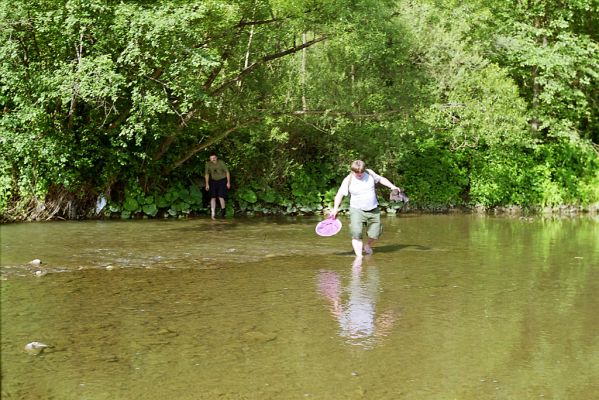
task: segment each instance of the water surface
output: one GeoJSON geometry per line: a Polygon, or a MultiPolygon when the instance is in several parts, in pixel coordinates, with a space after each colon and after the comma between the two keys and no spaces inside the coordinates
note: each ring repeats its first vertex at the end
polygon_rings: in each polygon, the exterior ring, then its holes
{"type": "Polygon", "coordinates": [[[313,234],[317,218],[207,220],[52,222],[1,226],[1,301],[2,399],[501,399],[596,399],[599,392],[599,221],[591,218],[563,219],[514,219],[464,215],[400,215],[383,219],[386,230],[373,255],[355,265],[345,221],[341,234],[324,239],[313,234]],[[22,348],[33,340],[53,346],[37,356],[28,354],[22,348]],[[42,260],[41,267],[27,264],[36,257],[42,260]]]}

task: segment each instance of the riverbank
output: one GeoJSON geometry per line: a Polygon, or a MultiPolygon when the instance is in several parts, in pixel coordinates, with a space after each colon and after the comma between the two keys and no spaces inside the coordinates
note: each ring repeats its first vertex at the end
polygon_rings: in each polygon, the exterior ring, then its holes
{"type": "MultiPolygon", "coordinates": [[[[509,205],[492,207],[476,206],[430,205],[420,205],[414,206],[410,204],[402,205],[381,203],[381,213],[389,215],[410,213],[419,214],[475,214],[500,215],[518,217],[539,217],[546,216],[575,217],[588,215],[592,216],[599,215],[599,203],[587,205],[531,206],[523,206],[509,205]]],[[[47,209],[41,206],[37,212],[26,215],[0,215],[0,223],[5,224],[9,223],[72,220],[90,220],[123,219],[121,213],[104,210],[89,209],[83,212],[56,213],[42,212],[47,209]]],[[[304,216],[327,215],[329,208],[323,207],[317,210],[302,208],[290,208],[274,207],[246,210],[227,208],[227,218],[246,216],[252,217],[273,216],[304,216]]],[[[209,215],[209,209],[200,209],[202,210],[185,214],[173,215],[166,210],[159,211],[153,218],[142,213],[130,215],[126,219],[175,219],[201,217],[209,215]]]]}

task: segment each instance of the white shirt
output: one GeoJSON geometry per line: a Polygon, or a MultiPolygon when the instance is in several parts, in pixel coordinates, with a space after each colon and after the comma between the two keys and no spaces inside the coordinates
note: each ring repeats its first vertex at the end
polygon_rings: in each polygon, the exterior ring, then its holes
{"type": "Polygon", "coordinates": [[[351,195],[350,200],[350,207],[368,211],[377,207],[378,203],[375,190],[375,184],[380,181],[381,177],[371,170],[367,169],[359,180],[353,173],[353,172],[344,179],[339,190],[344,196],[351,195]]]}

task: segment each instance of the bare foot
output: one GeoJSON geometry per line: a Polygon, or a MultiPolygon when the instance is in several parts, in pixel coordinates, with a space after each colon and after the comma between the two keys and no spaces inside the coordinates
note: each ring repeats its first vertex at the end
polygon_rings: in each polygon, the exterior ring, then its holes
{"type": "Polygon", "coordinates": [[[373,249],[367,244],[365,244],[364,247],[364,253],[367,255],[372,255],[373,253],[373,249]]]}

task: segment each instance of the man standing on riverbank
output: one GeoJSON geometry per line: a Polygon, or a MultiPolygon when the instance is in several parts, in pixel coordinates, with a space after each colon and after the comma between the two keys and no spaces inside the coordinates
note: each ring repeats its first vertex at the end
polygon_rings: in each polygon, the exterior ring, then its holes
{"type": "Polygon", "coordinates": [[[212,152],[205,166],[205,185],[206,189],[209,193],[210,198],[211,218],[215,220],[216,212],[216,200],[218,197],[221,209],[221,215],[225,217],[225,201],[227,197],[228,189],[230,189],[230,174],[227,166],[223,161],[219,160],[216,154],[212,152]]]}

